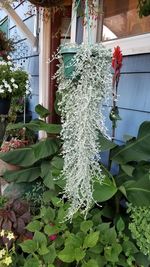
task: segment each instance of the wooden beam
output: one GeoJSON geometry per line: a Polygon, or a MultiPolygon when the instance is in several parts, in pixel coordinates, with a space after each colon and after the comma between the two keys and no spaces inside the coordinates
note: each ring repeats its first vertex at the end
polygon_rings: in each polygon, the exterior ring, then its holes
{"type": "Polygon", "coordinates": [[[35,46],[36,42],[36,38],[30,30],[25,24],[13,8],[9,5],[6,10],[6,8],[4,8],[5,11],[8,15],[9,16],[12,18],[17,26],[23,33],[32,45],[33,46],[35,46]]]}
{"type": "Polygon", "coordinates": [[[137,9],[138,1],[136,0],[120,0],[122,1],[114,0],[105,0],[104,3],[104,17],[106,17],[106,18],[121,14],[122,13],[129,11],[133,9],[137,9]]]}

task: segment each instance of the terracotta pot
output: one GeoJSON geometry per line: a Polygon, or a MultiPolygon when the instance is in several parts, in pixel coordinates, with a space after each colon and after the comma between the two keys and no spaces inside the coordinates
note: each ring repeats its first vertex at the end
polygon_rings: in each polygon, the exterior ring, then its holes
{"type": "Polygon", "coordinates": [[[37,6],[44,7],[51,7],[63,5],[64,1],[62,0],[29,0],[31,3],[37,6]]]}

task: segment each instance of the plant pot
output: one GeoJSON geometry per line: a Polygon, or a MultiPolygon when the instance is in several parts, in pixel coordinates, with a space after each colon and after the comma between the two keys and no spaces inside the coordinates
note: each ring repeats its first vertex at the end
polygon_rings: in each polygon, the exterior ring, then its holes
{"type": "Polygon", "coordinates": [[[4,99],[0,98],[0,115],[7,115],[9,111],[10,107],[11,99],[10,98],[4,99]]]}
{"type": "Polygon", "coordinates": [[[61,50],[62,58],[63,56],[64,68],[64,72],[65,78],[70,79],[72,78],[73,71],[75,70],[75,65],[74,58],[75,54],[76,56],[77,48],[69,47],[71,48],[67,47],[63,47],[61,50]]]}
{"type": "Polygon", "coordinates": [[[46,7],[51,7],[63,5],[64,1],[62,0],[29,0],[31,3],[37,6],[46,7]]]}

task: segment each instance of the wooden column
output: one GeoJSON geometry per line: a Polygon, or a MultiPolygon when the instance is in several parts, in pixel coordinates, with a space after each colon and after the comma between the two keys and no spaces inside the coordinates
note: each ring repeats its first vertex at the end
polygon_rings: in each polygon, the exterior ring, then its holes
{"type": "MultiPolygon", "coordinates": [[[[49,110],[51,114],[49,117],[49,122],[52,123],[58,123],[59,119],[58,115],[55,113],[54,106],[55,99],[57,87],[56,80],[52,79],[57,69],[58,60],[55,60],[50,63],[50,74],[49,93],[49,110]]],[[[52,16],[51,20],[50,39],[50,58],[52,58],[52,56],[57,50],[60,44],[61,36],[60,30],[61,28],[61,13],[60,11],[56,11],[58,12],[53,16],[52,16]]]]}

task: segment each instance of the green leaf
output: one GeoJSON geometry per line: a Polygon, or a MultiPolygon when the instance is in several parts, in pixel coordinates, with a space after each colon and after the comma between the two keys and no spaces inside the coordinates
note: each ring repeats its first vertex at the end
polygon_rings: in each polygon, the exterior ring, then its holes
{"type": "Polygon", "coordinates": [[[49,171],[44,178],[43,182],[45,185],[47,187],[52,190],[55,190],[55,187],[52,174],[51,170],[49,170],[49,171]]]}
{"type": "Polygon", "coordinates": [[[96,260],[92,259],[91,259],[86,263],[82,264],[82,267],[99,267],[99,266],[96,260]]]}
{"type": "Polygon", "coordinates": [[[82,230],[85,234],[86,233],[92,228],[93,224],[94,223],[90,220],[86,220],[88,221],[83,221],[80,226],[81,232],[82,230]]]}
{"type": "Polygon", "coordinates": [[[38,250],[39,255],[43,256],[44,255],[48,254],[49,252],[49,251],[45,243],[41,243],[40,246],[40,248],[38,250]]]}
{"type": "Polygon", "coordinates": [[[48,267],[56,267],[52,264],[48,264],[48,267]]]}
{"type": "Polygon", "coordinates": [[[139,130],[137,138],[138,139],[132,140],[128,143],[127,144],[115,149],[114,148],[114,153],[112,159],[117,162],[121,164],[124,164],[131,161],[135,161],[150,160],[150,122],[148,121],[146,121],[142,123],[139,129],[139,130]]]}
{"type": "Polygon", "coordinates": [[[121,245],[116,243],[117,244],[113,244],[113,246],[105,246],[104,251],[104,255],[107,261],[113,262],[114,263],[118,262],[118,258],[122,250],[122,249],[121,245]]]}
{"type": "Polygon", "coordinates": [[[48,252],[49,250],[48,254],[44,255],[43,258],[45,263],[48,264],[48,263],[51,264],[55,261],[57,254],[56,256],[56,251],[54,245],[53,244],[48,247],[48,252]]]}
{"type": "Polygon", "coordinates": [[[125,228],[125,224],[122,218],[120,217],[116,224],[116,226],[117,230],[122,232],[125,228]]]}
{"type": "Polygon", "coordinates": [[[91,232],[91,233],[86,235],[83,246],[85,248],[89,248],[93,247],[97,244],[99,237],[99,233],[101,232],[97,231],[95,232],[91,232]]]}
{"type": "Polygon", "coordinates": [[[134,167],[128,164],[124,165],[121,165],[121,168],[127,175],[132,177],[132,174],[134,170],[134,167]]]}
{"type": "Polygon", "coordinates": [[[78,236],[72,233],[70,234],[69,235],[65,242],[65,246],[68,246],[66,247],[70,246],[76,248],[80,248],[82,246],[82,242],[83,240],[78,236]]]}
{"type": "Polygon", "coordinates": [[[75,259],[74,247],[68,246],[66,247],[61,251],[58,253],[58,258],[62,261],[68,263],[70,263],[76,260],[75,259]]]}
{"type": "Polygon", "coordinates": [[[28,253],[32,253],[36,251],[38,247],[37,246],[37,242],[34,240],[27,240],[22,243],[18,245],[22,246],[21,247],[23,251],[23,252],[28,253]]]}
{"type": "Polygon", "coordinates": [[[28,167],[32,165],[39,160],[44,159],[42,158],[48,157],[53,155],[58,151],[59,147],[58,141],[55,139],[46,139],[35,144],[30,147],[26,148],[22,148],[7,152],[3,153],[0,153],[0,158],[5,161],[12,164],[17,165],[24,167],[28,167]]]}
{"type": "Polygon", "coordinates": [[[150,206],[150,179],[145,178],[141,177],[141,179],[137,180],[138,181],[133,180],[125,182],[123,185],[126,191],[127,197],[127,198],[133,205],[140,206],[150,206]]]}
{"type": "Polygon", "coordinates": [[[47,245],[47,239],[45,235],[44,233],[43,235],[43,233],[36,230],[34,235],[33,240],[37,242],[39,244],[43,244],[47,245]]]}
{"type": "Polygon", "coordinates": [[[41,105],[40,104],[36,105],[35,110],[35,112],[42,118],[46,118],[49,114],[50,116],[50,112],[47,110],[49,109],[47,109],[41,105]]]}
{"type": "Polygon", "coordinates": [[[11,131],[12,130],[26,128],[36,132],[42,130],[48,132],[46,133],[55,134],[59,134],[61,130],[61,125],[59,124],[49,124],[45,122],[44,121],[39,119],[34,119],[36,120],[33,120],[28,123],[22,124],[24,123],[10,124],[7,126],[7,131],[11,131]]]}
{"type": "Polygon", "coordinates": [[[26,226],[26,229],[32,232],[39,231],[40,231],[42,227],[42,223],[40,221],[36,220],[32,221],[26,226]]]}
{"type": "Polygon", "coordinates": [[[26,182],[32,182],[38,178],[39,176],[40,178],[41,171],[40,167],[30,167],[32,168],[22,169],[24,170],[12,171],[6,171],[3,176],[4,177],[6,181],[11,182],[19,183],[26,182]]]}
{"type": "Polygon", "coordinates": [[[75,248],[74,252],[75,256],[75,260],[78,262],[82,260],[85,256],[86,255],[85,251],[81,248],[75,248]]]}
{"type": "Polygon", "coordinates": [[[54,159],[51,160],[51,166],[52,166],[57,169],[60,170],[64,169],[63,168],[64,162],[63,158],[56,156],[52,158],[54,159]]]}
{"type": "Polygon", "coordinates": [[[24,265],[24,267],[39,267],[40,265],[39,261],[37,260],[39,259],[33,258],[29,258],[27,259],[26,260],[26,261],[24,265]]]}
{"type": "Polygon", "coordinates": [[[44,234],[45,232],[48,236],[53,235],[58,233],[58,227],[56,226],[47,224],[44,228],[44,234]]]}
{"type": "Polygon", "coordinates": [[[109,177],[105,177],[105,178],[102,183],[101,185],[99,181],[95,181],[94,184],[94,188],[93,197],[95,200],[95,201],[99,202],[103,202],[111,198],[115,195],[117,191],[117,187],[114,184],[109,177]]]}
{"type": "Polygon", "coordinates": [[[105,137],[101,134],[99,135],[99,139],[101,150],[101,152],[112,149],[112,148],[116,147],[116,144],[105,137]]]}

